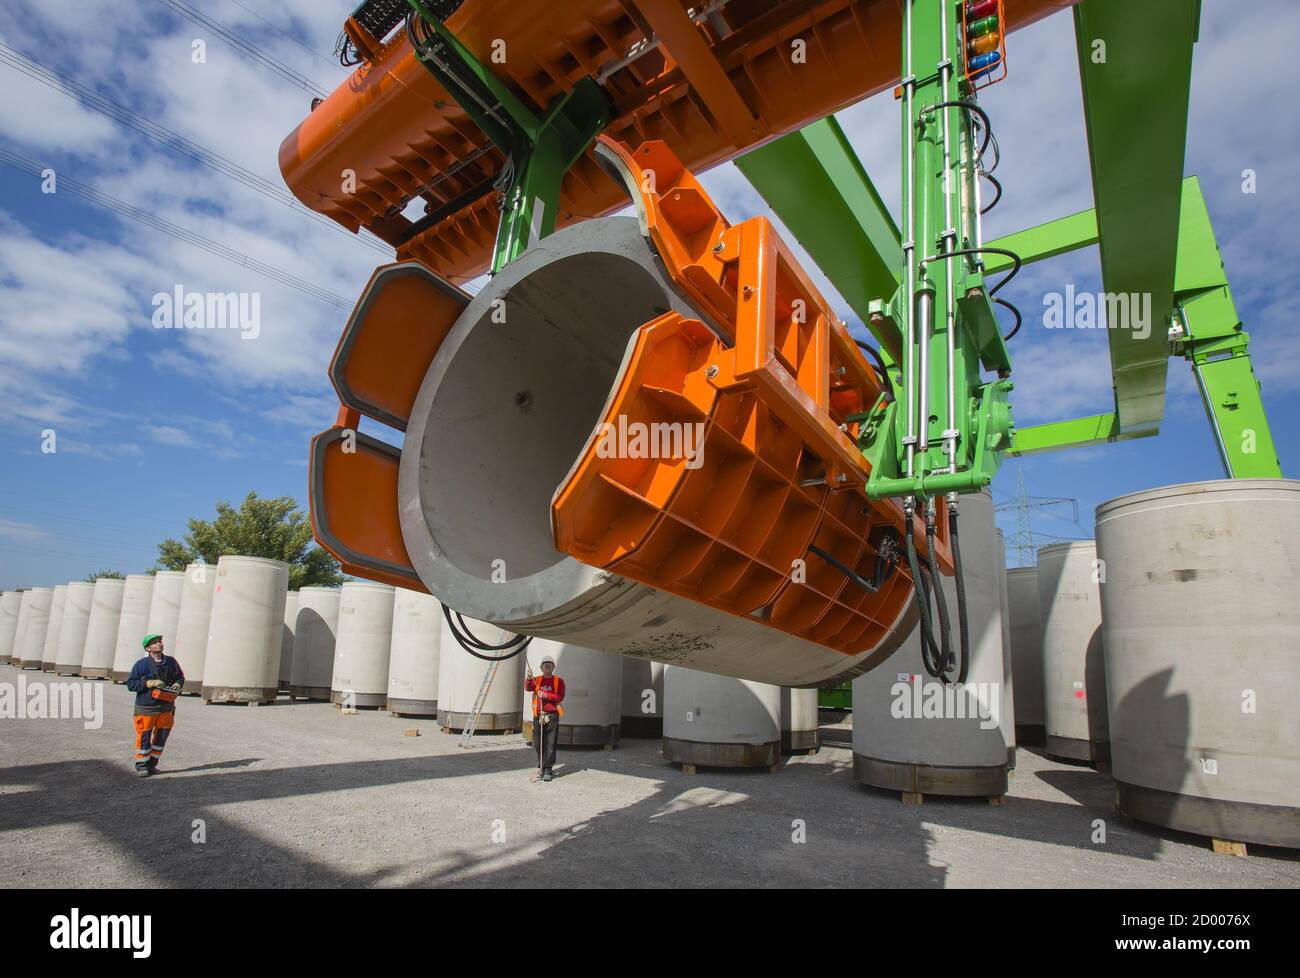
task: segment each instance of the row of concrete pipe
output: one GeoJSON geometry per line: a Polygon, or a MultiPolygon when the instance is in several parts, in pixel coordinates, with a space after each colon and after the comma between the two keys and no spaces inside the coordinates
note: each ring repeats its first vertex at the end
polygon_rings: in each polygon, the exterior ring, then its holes
{"type": "MultiPolygon", "coordinates": [[[[445,730],[462,730],[470,719],[490,664],[467,653],[452,635],[440,604],[428,594],[365,581],[288,591],[288,565],[271,559],[229,556],[213,564],[190,564],[186,569],[0,594],[0,660],[25,669],[123,683],[142,652],[141,639],[158,632],[187,675],[184,692],[214,703],[271,703],[280,695],[358,708],[384,708],[399,716],[436,717],[445,730]]],[[[665,754],[680,763],[774,766],[782,754],[818,748],[816,689],[784,689],[535,638],[524,653],[498,664],[475,725],[477,732],[529,731],[531,706],[522,688],[526,663],[538,674],[542,656],[552,655],[568,687],[559,737],[567,745],[612,746],[623,736],[665,738],[665,754]],[[665,721],[665,703],[686,703],[665,721]]],[[[469,621],[474,636],[493,644],[505,642],[508,634],[483,622],[469,621]]]]}
{"type": "MultiPolygon", "coordinates": [[[[1168,487],[1121,497],[1098,507],[1097,538],[1043,547],[1036,566],[1005,570],[1005,552],[988,494],[963,497],[960,521],[970,641],[970,675],[958,690],[925,675],[916,631],[887,662],[853,683],[853,764],[859,782],[916,795],[1003,796],[1019,742],[1066,760],[1113,769],[1120,811],[1135,818],[1213,837],[1296,847],[1300,835],[1300,619],[1300,481],[1227,480],[1168,487]]],[[[123,681],[148,631],[163,634],[188,675],[187,690],[210,701],[269,702],[279,694],[437,719],[449,731],[465,727],[489,665],[465,652],[448,630],[441,605],[429,595],[368,582],[287,591],[287,566],[258,558],[223,557],[216,566],[0,594],[0,661],[62,674],[123,681]]],[[[622,736],[662,737],[665,758],[686,765],[771,768],[783,753],[818,747],[816,690],[788,689],[534,638],[524,655],[535,673],[542,655],[553,655],[568,686],[561,743],[610,747],[622,736]]],[[[500,663],[477,723],[478,731],[522,730],[531,714],[522,689],[524,654],[500,663]]],[[[470,620],[479,640],[504,643],[507,632],[470,620]]],[[[945,580],[949,609],[957,605],[953,582],[945,580]]]]}

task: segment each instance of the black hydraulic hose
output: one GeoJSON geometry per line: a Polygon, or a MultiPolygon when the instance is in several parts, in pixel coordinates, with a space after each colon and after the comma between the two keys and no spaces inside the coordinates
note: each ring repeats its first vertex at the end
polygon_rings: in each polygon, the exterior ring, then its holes
{"type": "Polygon", "coordinates": [[[863,577],[823,549],[810,544],[809,551],[843,574],[853,583],[870,593],[877,593],[892,576],[897,560],[896,550],[882,542],[881,550],[878,554],[872,581],[863,577]]]}
{"type": "Polygon", "coordinates": [[[453,612],[450,607],[443,605],[444,616],[454,637],[464,650],[474,657],[491,662],[502,662],[513,658],[525,650],[531,641],[531,637],[517,635],[512,639],[500,645],[492,645],[483,642],[474,635],[459,612],[453,612]],[[492,656],[482,654],[482,651],[501,651],[511,650],[506,654],[492,656]]]}
{"type": "Polygon", "coordinates": [[[854,338],[855,344],[874,361],[874,365],[885,393],[891,401],[895,399],[893,392],[891,381],[882,358],[877,350],[864,342],[854,338]]]}
{"type": "Polygon", "coordinates": [[[937,678],[942,675],[939,651],[933,638],[929,605],[926,595],[928,588],[918,561],[913,532],[913,514],[909,508],[905,516],[905,532],[907,557],[918,607],[918,626],[923,664],[928,674],[937,678]]]}
{"type": "Polygon", "coordinates": [[[969,647],[969,630],[964,575],[960,552],[957,512],[949,510],[949,519],[950,539],[953,556],[959,627],[959,644],[961,660],[956,683],[964,683],[968,676],[970,660],[969,647]]]}
{"type": "Polygon", "coordinates": [[[980,214],[987,214],[999,203],[1003,195],[1003,188],[1001,182],[992,176],[991,172],[982,170],[981,173],[995,188],[996,194],[993,200],[987,205],[981,208],[980,214]]]}
{"type": "Polygon", "coordinates": [[[984,123],[984,138],[978,154],[982,157],[992,137],[992,127],[987,113],[979,106],[972,102],[964,100],[952,100],[936,103],[923,109],[921,114],[926,114],[944,108],[954,107],[963,108],[978,115],[984,123]]]}
{"type": "Polygon", "coordinates": [[[1022,323],[1022,317],[1020,312],[1016,306],[1009,302],[998,297],[993,297],[993,302],[1011,310],[1015,317],[1015,325],[1009,333],[1003,336],[1004,342],[1008,341],[1017,334],[1021,327],[1022,323]]]}
{"type": "Polygon", "coordinates": [[[935,556],[936,544],[936,529],[932,519],[927,519],[926,531],[927,547],[927,562],[931,580],[934,586],[935,602],[939,619],[941,654],[941,668],[934,677],[948,683],[947,673],[953,663],[953,651],[952,647],[949,615],[935,556]]]}
{"type": "Polygon", "coordinates": [[[977,248],[958,249],[948,252],[941,252],[927,259],[923,264],[930,264],[950,257],[967,256],[986,254],[998,254],[1010,259],[1013,264],[1011,271],[987,291],[991,298],[1017,275],[1022,266],[1022,261],[1019,255],[1009,250],[985,245],[977,248]]]}

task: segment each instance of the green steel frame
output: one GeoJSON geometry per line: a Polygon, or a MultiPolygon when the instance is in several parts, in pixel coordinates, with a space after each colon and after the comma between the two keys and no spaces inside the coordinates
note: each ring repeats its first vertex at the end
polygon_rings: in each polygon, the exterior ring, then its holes
{"type": "MultiPolygon", "coordinates": [[[[1198,182],[1181,176],[1192,52],[1199,26],[1200,0],[1084,0],[1073,9],[1096,207],[987,243],[987,247],[1013,252],[1026,264],[1099,244],[1105,290],[1111,295],[1150,294],[1150,321],[1138,328],[1126,321],[1108,330],[1116,402],[1111,412],[1016,429],[996,450],[1015,457],[1156,435],[1163,412],[1168,357],[1182,354],[1193,367],[1225,472],[1230,477],[1281,476],[1280,467],[1247,350],[1249,339],[1238,319],[1198,182]]],[[[750,152],[736,163],[878,340],[891,367],[902,362],[902,377],[912,377],[905,359],[907,304],[898,300],[904,247],[899,230],[832,117],[750,152]]],[[[913,63],[929,63],[938,42],[938,9],[952,16],[957,2],[912,0],[910,6],[925,13],[912,23],[913,63]]],[[[904,154],[915,131],[926,143],[925,105],[937,101],[935,76],[910,81],[916,104],[908,110],[909,79],[904,78],[904,154]]],[[[888,425],[873,416],[863,449],[874,468],[906,462],[900,440],[889,441],[888,425]]],[[[913,185],[904,187],[904,210],[910,196],[931,213],[940,213],[932,176],[943,171],[923,146],[913,185]]],[[[982,257],[984,275],[1007,274],[1014,262],[992,250],[982,257]]],[[[964,285],[981,292],[980,271],[966,265],[964,285]]],[[[947,351],[931,344],[929,382],[934,388],[936,363],[947,351]]],[[[982,419],[975,414],[960,438],[979,437],[982,419]]],[[[932,223],[915,236],[917,250],[933,239],[932,223]]],[[[999,392],[970,390],[996,407],[999,392]]],[[[984,366],[1000,370],[997,350],[984,366]]],[[[965,112],[950,110],[960,125],[965,112]]]]}
{"type": "Polygon", "coordinates": [[[474,56],[420,0],[407,0],[412,9],[425,21],[437,40],[416,50],[417,57],[500,150],[506,155],[510,173],[492,260],[493,274],[537,241],[554,231],[559,210],[560,188],[564,175],[610,121],[611,107],[599,85],[590,76],[579,81],[569,91],[553,100],[541,117],[531,110],[487,67],[474,56]]]}
{"type": "MultiPolygon", "coordinates": [[[[872,464],[871,495],[921,497],[979,490],[990,483],[1004,454],[1019,456],[1151,436],[1163,418],[1168,356],[1181,354],[1193,368],[1225,471],[1231,478],[1282,474],[1248,353],[1249,338],[1237,315],[1198,182],[1181,177],[1192,55],[1199,27],[1200,0],[1081,0],[1073,14],[1096,207],[985,244],[980,239],[977,134],[965,105],[975,99],[963,77],[958,31],[961,0],[905,0],[902,105],[904,228],[898,227],[834,118],[828,117],[744,155],[735,162],[875,336],[899,390],[896,402],[881,401],[862,419],[860,447],[872,464]],[[1026,264],[1096,244],[1107,295],[1150,295],[1150,322],[1107,323],[1116,404],[1111,412],[1014,429],[1009,401],[1011,364],[984,277],[1008,275],[1014,262],[998,252],[1013,252],[1026,264]],[[980,369],[998,377],[985,383],[980,369]]],[[[406,0],[432,33],[416,55],[509,160],[504,205],[491,266],[494,272],[555,229],[562,177],[610,120],[610,104],[594,79],[585,78],[538,115],[469,52],[421,0],[406,0]]]]}

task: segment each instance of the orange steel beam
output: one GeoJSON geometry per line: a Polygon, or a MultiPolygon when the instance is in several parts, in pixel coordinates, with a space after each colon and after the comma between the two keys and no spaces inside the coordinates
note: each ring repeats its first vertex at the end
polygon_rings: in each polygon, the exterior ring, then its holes
{"type": "MultiPolygon", "coordinates": [[[[709,349],[707,369],[698,364],[679,381],[698,390],[703,376],[710,387],[725,393],[757,388],[766,411],[799,436],[806,449],[822,463],[820,475],[828,492],[847,492],[868,504],[864,510],[903,529],[903,510],[899,500],[867,501],[865,486],[870,469],[852,437],[858,433],[847,417],[867,411],[882,393],[881,382],[823,296],[767,219],[760,216],[732,227],[694,178],[663,142],[650,142],[633,151],[602,135],[598,152],[615,160],[665,268],[683,290],[707,311],[727,342],[715,340],[710,348],[697,338],[687,341],[692,347],[709,349]]],[[[697,337],[700,331],[689,323],[667,323],[657,320],[659,341],[640,347],[648,375],[660,373],[654,350],[672,351],[679,335],[697,337]]],[[[935,557],[946,574],[953,570],[944,503],[940,504],[935,557]]],[[[576,472],[588,469],[588,481],[575,475],[578,485],[613,484],[605,476],[591,482],[590,474],[606,466],[590,452],[576,472]]],[[[558,494],[569,514],[587,504],[604,511],[589,495],[578,501],[567,488],[558,494]]],[[[628,404],[640,395],[638,387],[620,391],[610,405],[628,404]]],[[[913,530],[919,551],[925,552],[927,546],[920,524],[913,530]]],[[[696,398],[695,411],[710,414],[709,400],[696,398]]],[[[557,535],[563,520],[557,501],[557,535]]],[[[638,578],[672,590],[665,582],[638,578]]]]}
{"type": "MultiPolygon", "coordinates": [[[[632,44],[647,40],[648,13],[662,18],[669,35],[664,44],[607,78],[605,88],[616,110],[606,134],[630,145],[662,139],[691,171],[700,172],[766,140],[798,128],[898,83],[902,24],[896,0],[732,0],[722,10],[732,32],[715,38],[672,11],[673,0],[638,0],[645,8],[615,0],[467,0],[446,22],[463,44],[538,111],[580,79],[622,59],[632,44]],[[791,64],[791,40],[805,40],[807,63],[791,64]],[[728,88],[758,127],[745,136],[739,110],[728,88]],[[497,41],[505,41],[506,63],[492,63],[497,41]]],[[[416,196],[439,208],[498,172],[505,160],[417,59],[401,30],[302,121],[280,147],[280,167],[287,184],[304,203],[355,231],[364,226],[397,248],[399,260],[417,260],[451,282],[465,282],[487,268],[500,212],[495,193],[463,205],[433,226],[408,239],[411,223],[400,213],[416,196]]],[[[576,163],[563,183],[558,227],[611,212],[625,200],[590,153],[576,163]]],[[[1013,30],[1072,5],[1077,0],[1006,0],[1007,20],[1013,30]]]]}
{"type": "Polygon", "coordinates": [[[666,52],[676,62],[688,82],[699,96],[722,132],[736,148],[750,145],[765,135],[765,129],[741,96],[717,59],[698,26],[676,0],[635,0],[635,4],[659,39],[666,52]]]}

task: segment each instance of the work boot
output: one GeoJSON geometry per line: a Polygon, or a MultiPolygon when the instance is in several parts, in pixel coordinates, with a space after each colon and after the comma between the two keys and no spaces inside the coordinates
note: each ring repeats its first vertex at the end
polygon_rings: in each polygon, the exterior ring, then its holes
{"type": "Polygon", "coordinates": [[[553,780],[553,775],[551,769],[546,769],[543,774],[543,782],[549,782],[553,780]]]}
{"type": "Polygon", "coordinates": [[[152,768],[146,766],[135,768],[135,773],[137,777],[147,777],[151,776],[153,772],[152,768]]]}
{"type": "Polygon", "coordinates": [[[150,774],[157,773],[157,770],[159,761],[155,758],[151,758],[146,763],[150,774]]]}

